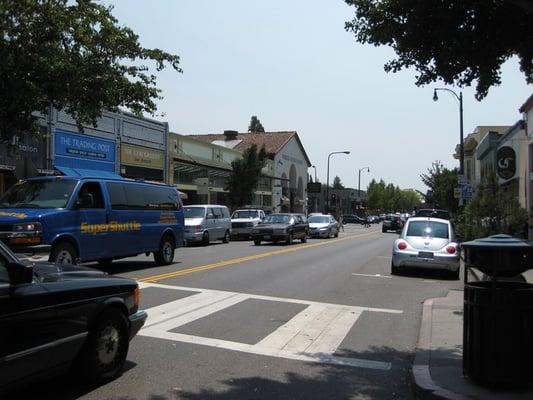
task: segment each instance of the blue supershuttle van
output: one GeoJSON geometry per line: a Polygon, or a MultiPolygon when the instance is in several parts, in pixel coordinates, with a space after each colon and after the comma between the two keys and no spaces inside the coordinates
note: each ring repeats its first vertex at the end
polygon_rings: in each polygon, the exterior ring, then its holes
{"type": "Polygon", "coordinates": [[[156,264],[167,265],[173,262],[175,249],[183,244],[184,219],[182,203],[178,191],[172,186],[125,179],[117,175],[104,172],[63,168],[64,176],[40,177],[21,181],[9,190],[0,200],[0,239],[16,252],[27,253],[50,252],[50,261],[58,263],[74,263],[92,261],[107,264],[115,259],[133,256],[143,253],[153,253],[156,264]]]}

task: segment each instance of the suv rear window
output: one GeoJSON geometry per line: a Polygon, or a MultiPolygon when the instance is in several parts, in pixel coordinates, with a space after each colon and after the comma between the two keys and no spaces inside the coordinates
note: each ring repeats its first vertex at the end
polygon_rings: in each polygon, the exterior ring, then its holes
{"type": "Polygon", "coordinates": [[[419,217],[430,217],[444,219],[448,220],[450,219],[450,215],[448,211],[444,210],[430,209],[421,209],[416,212],[416,216],[419,217]]]}
{"type": "Polygon", "coordinates": [[[436,238],[449,239],[449,233],[448,224],[440,222],[430,221],[410,221],[408,227],[406,236],[427,237],[432,237],[436,238]]]}

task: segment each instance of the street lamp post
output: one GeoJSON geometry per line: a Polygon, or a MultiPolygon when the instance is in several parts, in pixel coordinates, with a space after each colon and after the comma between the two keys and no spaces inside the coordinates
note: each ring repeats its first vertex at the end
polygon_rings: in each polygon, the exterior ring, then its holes
{"type": "Polygon", "coordinates": [[[436,101],[438,100],[437,91],[441,90],[451,92],[459,102],[460,126],[460,174],[463,175],[464,173],[464,154],[463,131],[463,99],[462,92],[459,92],[459,96],[455,91],[445,88],[435,88],[434,91],[433,100],[436,101]]]}
{"type": "Polygon", "coordinates": [[[360,207],[361,198],[360,193],[360,188],[361,172],[365,170],[367,170],[367,172],[371,172],[370,171],[369,167],[363,167],[358,170],[358,206],[360,207]]]}
{"type": "Polygon", "coordinates": [[[311,168],[315,169],[314,170],[314,181],[316,184],[317,180],[317,170],[315,165],[311,165],[311,168]]]}
{"type": "Polygon", "coordinates": [[[327,168],[327,177],[326,196],[326,207],[325,211],[326,213],[329,208],[329,171],[330,157],[334,154],[350,154],[350,151],[335,151],[337,152],[333,152],[329,153],[328,157],[327,168]]]}
{"type": "MultiPolygon", "coordinates": [[[[318,193],[314,193],[314,198],[313,211],[315,212],[319,211],[317,210],[318,206],[318,193]]],[[[314,169],[314,182],[317,183],[317,170],[315,165],[313,165],[310,167],[314,169]]]]}

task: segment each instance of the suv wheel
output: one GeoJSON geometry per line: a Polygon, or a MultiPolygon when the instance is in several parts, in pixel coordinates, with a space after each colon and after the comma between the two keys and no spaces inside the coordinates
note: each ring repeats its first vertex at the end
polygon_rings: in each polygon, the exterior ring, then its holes
{"type": "Polygon", "coordinates": [[[225,234],[222,240],[223,243],[229,243],[230,239],[230,234],[228,230],[226,230],[225,234]]]}
{"type": "Polygon", "coordinates": [[[286,244],[288,245],[292,245],[293,243],[293,233],[291,232],[290,231],[286,240],[286,244]]]}
{"type": "Polygon", "coordinates": [[[90,331],[86,342],[77,362],[83,373],[83,375],[89,382],[96,383],[102,383],[118,376],[122,369],[129,349],[129,337],[128,324],[125,315],[118,308],[109,308],[102,313],[90,331]]]}

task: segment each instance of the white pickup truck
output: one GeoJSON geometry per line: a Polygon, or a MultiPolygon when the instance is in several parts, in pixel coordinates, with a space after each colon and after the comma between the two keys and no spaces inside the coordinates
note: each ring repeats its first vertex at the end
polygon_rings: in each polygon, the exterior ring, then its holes
{"type": "Polygon", "coordinates": [[[265,211],[258,209],[241,209],[233,212],[231,217],[232,229],[232,238],[235,239],[235,238],[248,239],[251,237],[251,230],[261,222],[265,217],[265,211]]]}

